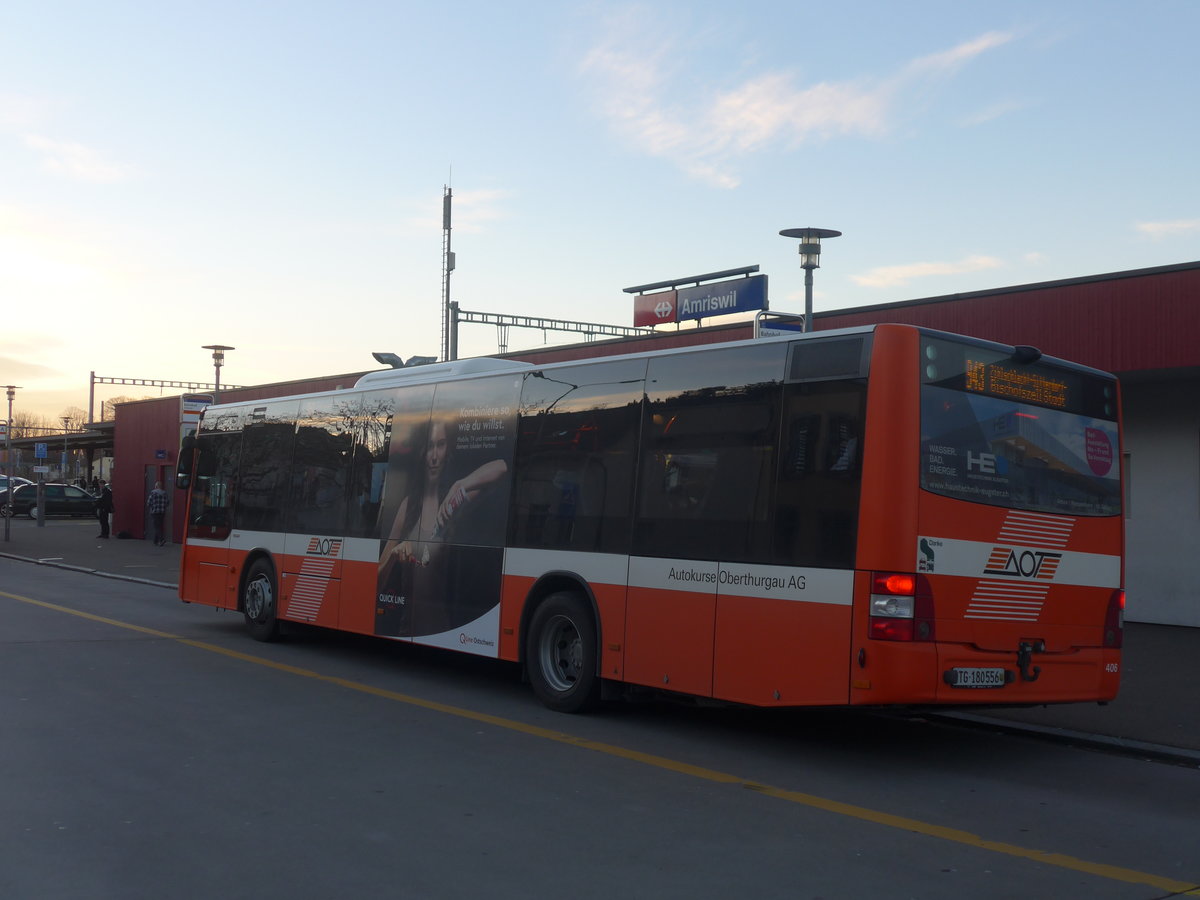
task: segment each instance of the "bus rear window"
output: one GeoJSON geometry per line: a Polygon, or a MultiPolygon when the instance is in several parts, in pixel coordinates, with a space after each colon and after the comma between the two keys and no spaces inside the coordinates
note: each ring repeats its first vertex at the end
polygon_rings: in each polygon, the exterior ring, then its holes
{"type": "Polygon", "coordinates": [[[1017,368],[1003,362],[995,351],[927,339],[923,344],[921,402],[921,487],[948,497],[1019,509],[1079,516],[1109,516],[1121,513],[1120,461],[1114,382],[1099,375],[1041,364],[1017,368]],[[991,370],[985,383],[979,374],[985,364],[991,370]]]}

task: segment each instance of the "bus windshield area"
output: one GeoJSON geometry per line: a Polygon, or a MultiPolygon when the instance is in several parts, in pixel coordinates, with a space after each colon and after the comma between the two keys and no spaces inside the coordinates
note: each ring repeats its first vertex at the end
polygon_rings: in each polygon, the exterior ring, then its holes
{"type": "Polygon", "coordinates": [[[1120,514],[1121,500],[1118,428],[1117,422],[992,396],[928,384],[921,387],[922,488],[944,496],[1018,509],[1078,516],[1110,516],[1120,514]]]}

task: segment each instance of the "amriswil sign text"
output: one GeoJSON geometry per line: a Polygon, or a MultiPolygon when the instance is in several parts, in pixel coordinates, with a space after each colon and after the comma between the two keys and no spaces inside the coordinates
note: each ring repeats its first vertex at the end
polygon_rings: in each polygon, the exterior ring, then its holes
{"type": "Polygon", "coordinates": [[[767,305],[767,275],[758,275],[750,277],[678,289],[676,303],[676,320],[681,321],[765,309],[767,305]]]}

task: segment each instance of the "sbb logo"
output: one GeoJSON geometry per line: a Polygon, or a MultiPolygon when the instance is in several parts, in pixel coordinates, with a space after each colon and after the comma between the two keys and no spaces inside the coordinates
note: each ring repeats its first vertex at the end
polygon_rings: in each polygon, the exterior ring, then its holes
{"type": "Polygon", "coordinates": [[[652,327],[659,324],[677,321],[677,305],[678,299],[676,291],[671,290],[639,295],[634,298],[634,325],[641,327],[647,326],[652,327]]]}

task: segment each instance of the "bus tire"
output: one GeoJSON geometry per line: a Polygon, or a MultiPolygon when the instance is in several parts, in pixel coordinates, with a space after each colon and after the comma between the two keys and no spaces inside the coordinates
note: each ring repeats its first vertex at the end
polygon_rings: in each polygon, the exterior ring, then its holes
{"type": "Polygon", "coordinates": [[[273,568],[265,559],[258,559],[251,566],[246,576],[242,590],[242,606],[248,631],[251,637],[258,641],[267,642],[275,640],[279,634],[279,623],[276,616],[277,611],[276,590],[273,568]]]}
{"type": "Polygon", "coordinates": [[[595,705],[598,699],[600,680],[597,674],[597,650],[596,627],[591,607],[579,593],[565,591],[551,594],[534,611],[529,626],[526,656],[526,671],[536,696],[547,707],[558,712],[571,713],[583,712],[595,705]]]}

